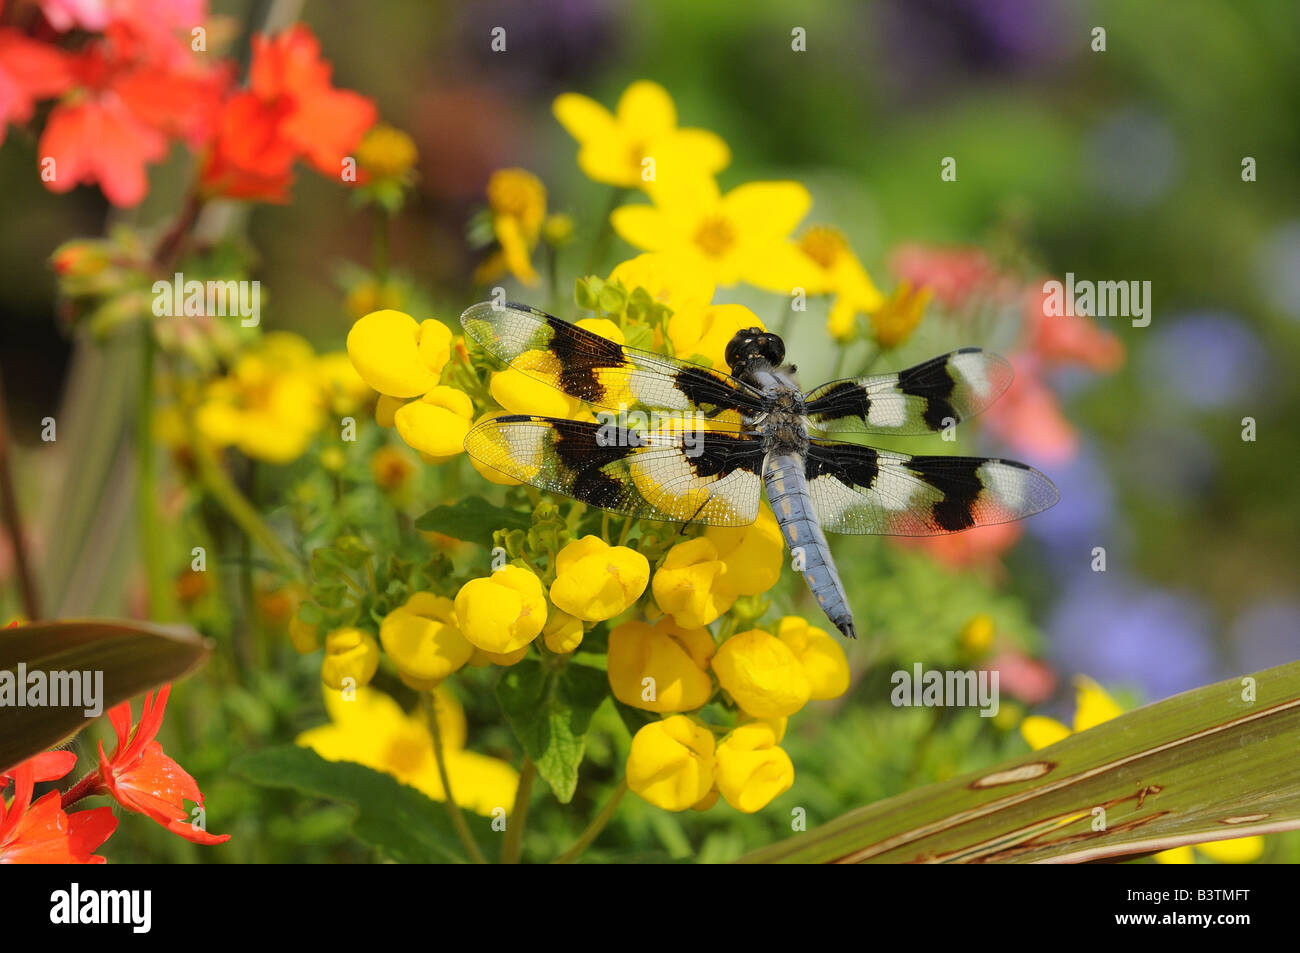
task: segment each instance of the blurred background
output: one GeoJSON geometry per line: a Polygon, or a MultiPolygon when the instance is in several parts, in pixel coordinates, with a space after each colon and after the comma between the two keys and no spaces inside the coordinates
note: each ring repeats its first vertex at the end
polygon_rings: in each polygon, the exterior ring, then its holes
{"type": "MultiPolygon", "coordinates": [[[[1070,433],[1053,453],[1019,452],[1058,482],[1062,503],[1024,525],[1025,540],[994,570],[976,572],[981,598],[960,599],[951,619],[906,612],[907,605],[966,584],[964,567],[890,563],[889,584],[857,596],[873,631],[911,660],[940,627],[956,628],[972,607],[1017,594],[1002,616],[1058,677],[1047,710],[1069,717],[1069,676],[1086,673],[1130,705],[1300,657],[1300,497],[1291,486],[1300,454],[1296,377],[1300,341],[1300,6],[1290,0],[1147,2],[1084,0],[885,0],[789,4],[759,0],[599,0],[360,3],[344,0],[301,8],[334,66],[334,82],[376,98],[383,120],[410,132],[419,149],[417,198],[397,220],[391,257],[445,322],[467,303],[475,261],[464,234],[491,172],[507,165],[531,169],[548,185],[550,206],[593,228],[610,191],[584,178],[573,161],[576,147],[550,113],[558,92],[579,91],[611,107],[629,81],[653,78],[673,94],[683,124],[716,130],[734,151],[722,188],[753,179],[799,178],[814,194],[813,218],[838,224],[883,290],[900,280],[900,248],[976,248],[994,268],[1028,282],[1042,276],[1151,282],[1151,325],[1099,317],[1124,347],[1123,365],[1109,375],[1073,368],[1050,372],[1070,433]],[[492,27],[507,28],[507,52],[489,50],[492,27]],[[940,181],[940,160],[956,158],[956,182],[940,181]],[[792,28],[806,30],[807,52],[791,51],[792,28]],[[1105,548],[1106,571],[1094,572],[1095,547],[1105,548]],[[1095,27],[1105,28],[1105,51],[1093,51],[1095,27]],[[1244,158],[1255,159],[1255,180],[1243,181],[1244,158]],[[1244,418],[1254,419],[1254,440],[1243,439],[1244,418]]],[[[25,500],[39,513],[76,502],[49,498],[40,479],[41,420],[59,408],[73,346],[57,315],[50,251],[68,238],[100,234],[114,221],[160,222],[177,204],[192,158],[178,146],[137,210],[112,210],[95,189],[54,196],[37,183],[35,141],[15,131],[0,150],[0,361],[25,500]]],[[[264,327],[297,331],[321,348],[340,348],[352,320],[339,289],[345,262],[369,257],[368,231],[343,190],[317,176],[299,176],[290,205],[254,207],[248,229],[265,295],[264,327]]],[[[953,731],[918,764],[894,752],[926,729],[903,715],[884,728],[846,701],[851,713],[810,726],[790,744],[797,770],[821,778],[812,806],[829,814],[961,769],[988,752],[970,748],[974,732],[953,731]]],[[[725,859],[765,841],[758,819],[670,819],[640,803],[627,806],[622,837],[682,857],[705,841],[701,859],[725,859]]],[[[790,348],[809,387],[829,375],[834,360],[817,309],[795,317],[790,348]]],[[[80,612],[130,614],[128,570],[64,597],[80,612]]],[[[348,858],[330,807],[309,832],[280,830],[301,859],[348,858]]],[[[971,326],[970,340],[918,337],[890,359],[892,369],[958,344],[1006,345],[995,317],[971,326]]],[[[147,831],[126,831],[143,859],[191,849],[147,831]]],[[[214,1],[211,8],[237,26],[262,21],[264,4],[214,1]]],[[[36,538],[40,559],[66,558],[68,542],[36,538]]],[[[730,299],[772,314],[773,298],[739,290],[730,299]]],[[[873,559],[906,560],[911,550],[870,550],[873,559]]],[[[220,752],[191,767],[218,773],[220,752]]],[[[880,671],[863,682],[879,702],[880,671]]],[[[0,579],[9,576],[10,553],[0,549],[0,579]]],[[[620,244],[610,262],[635,253],[620,244]]]]}

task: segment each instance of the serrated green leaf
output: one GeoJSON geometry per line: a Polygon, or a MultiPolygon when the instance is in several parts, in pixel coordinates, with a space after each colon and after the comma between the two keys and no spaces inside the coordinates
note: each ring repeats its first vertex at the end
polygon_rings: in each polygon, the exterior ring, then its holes
{"type": "MultiPolygon", "coordinates": [[[[414,863],[467,862],[444,805],[382,772],[354,763],[326,761],[312,750],[290,744],[247,754],[233,762],[232,771],[257,785],[294,790],[309,795],[347,803],[357,808],[352,830],[357,838],[399,862],[414,863]]],[[[486,846],[492,839],[490,820],[465,810],[464,817],[480,846],[486,846]]]]}
{"type": "MultiPolygon", "coordinates": [[[[210,650],[210,643],[188,627],[108,620],[84,620],[56,622],[38,622],[0,631],[0,672],[13,673],[15,690],[20,662],[29,676],[33,673],[91,673],[94,680],[102,672],[102,697],[98,699],[99,714],[129,698],[182,676],[204,661],[210,650]]],[[[98,717],[85,715],[86,706],[17,705],[16,699],[0,706],[0,770],[5,770],[69,737],[98,717]]]]}
{"type": "Polygon", "coordinates": [[[505,670],[497,687],[498,700],[519,741],[561,803],[568,803],[573,797],[585,748],[585,736],[595,710],[609,693],[605,672],[582,665],[569,664],[557,672],[548,671],[538,660],[529,659],[505,670]]]}
{"type": "Polygon", "coordinates": [[[441,505],[426,512],[415,521],[415,527],[422,531],[434,531],[459,539],[491,546],[493,534],[497,529],[527,530],[531,524],[530,514],[494,505],[477,496],[471,496],[452,505],[441,505]]]}

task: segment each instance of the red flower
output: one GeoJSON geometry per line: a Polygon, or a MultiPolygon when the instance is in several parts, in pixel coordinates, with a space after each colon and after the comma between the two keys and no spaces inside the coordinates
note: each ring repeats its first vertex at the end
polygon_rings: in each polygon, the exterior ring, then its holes
{"type": "Polygon", "coordinates": [[[894,537],[893,542],[900,547],[924,550],[938,562],[957,569],[997,565],[1000,556],[1012,547],[1021,536],[1020,524],[1012,522],[977,527],[961,532],[925,537],[894,537]]]}
{"type": "Polygon", "coordinates": [[[132,714],[129,701],[110,709],[108,716],[117,736],[117,748],[111,757],[106,755],[100,741],[99,784],[125,808],[148,816],[169,830],[192,842],[208,845],[229,841],[230,835],[214,835],[193,826],[184,805],[186,799],[202,806],[203,796],[195,780],[175,761],[165,754],[160,743],[154,740],[161,724],[171,685],[165,685],[155,697],[151,692],[145,699],[141,720],[132,735],[132,714]]]}
{"type": "Polygon", "coordinates": [[[890,267],[900,278],[908,281],[915,287],[925,286],[931,288],[936,300],[946,309],[955,310],[977,295],[991,294],[1000,290],[1005,283],[985,253],[976,247],[958,247],[948,248],[918,244],[908,244],[898,248],[891,256],[890,267]]]}
{"type": "Polygon", "coordinates": [[[12,778],[14,785],[14,796],[7,808],[0,797],[0,863],[105,863],[105,858],[92,854],[115,830],[117,821],[108,807],[67,814],[62,808],[60,792],[51,791],[33,803],[31,799],[35,782],[58,779],[68,774],[76,760],[73,752],[55,751],[38,755],[0,776],[0,794],[12,778]]]}
{"type": "Polygon", "coordinates": [[[319,43],[306,26],[299,24],[276,37],[254,36],[249,88],[231,95],[222,106],[212,150],[205,159],[201,180],[208,195],[282,202],[292,179],[292,162],[303,157],[325,176],[340,177],[343,161],[378,117],[373,101],[352,91],[336,89],[331,84],[332,66],[320,57],[319,43]]]}
{"type": "Polygon", "coordinates": [[[10,123],[20,123],[32,118],[35,101],[60,94],[72,81],[70,58],[58,48],[30,39],[15,29],[0,29],[0,144],[4,142],[6,126],[10,123]]]}
{"type": "Polygon", "coordinates": [[[80,184],[98,184],[109,201],[118,206],[136,205],[147,192],[146,164],[161,160],[167,153],[169,137],[183,138],[193,147],[200,147],[210,134],[213,116],[229,75],[225,69],[207,68],[188,54],[187,48],[161,47],[154,41],[146,42],[134,27],[114,22],[101,39],[90,44],[71,61],[72,90],[51,113],[38,147],[41,160],[53,159],[52,176],[44,180],[48,189],[62,194],[80,184]]]}
{"type": "Polygon", "coordinates": [[[1039,363],[1032,355],[1021,354],[1010,357],[1015,372],[1014,380],[1004,395],[981,415],[987,430],[1007,446],[1039,463],[1050,464],[1062,463],[1072,458],[1077,450],[1078,436],[1075,429],[1064,416],[1057,397],[1042,380],[1039,363]]]}

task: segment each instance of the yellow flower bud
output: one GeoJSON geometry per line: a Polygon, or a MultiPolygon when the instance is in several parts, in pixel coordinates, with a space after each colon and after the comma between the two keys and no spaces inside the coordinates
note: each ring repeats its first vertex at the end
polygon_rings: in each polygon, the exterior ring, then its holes
{"type": "Polygon", "coordinates": [[[678,625],[688,628],[702,628],[715,620],[730,608],[736,597],[734,593],[719,590],[718,583],[725,567],[719,558],[714,544],[705,537],[698,537],[675,545],[671,548],[654,577],[652,587],[655,600],[662,611],[673,616],[678,625]]]}
{"type": "Polygon", "coordinates": [[[626,767],[626,777],[629,788],[648,802],[665,810],[678,811],[685,810],[705,799],[713,785],[715,766],[715,747],[712,732],[684,715],[676,715],[667,719],[645,725],[634,736],[626,767]]]}
{"type": "Polygon", "coordinates": [[[712,661],[713,669],[721,684],[744,711],[759,718],[774,718],[791,715],[804,706],[811,695],[811,685],[797,657],[785,643],[758,629],[753,629],[733,636],[723,643],[712,661]]]}
{"type": "Polygon", "coordinates": [[[618,700],[632,707],[660,713],[671,713],[695,710],[704,705],[712,694],[713,685],[708,673],[708,665],[714,651],[713,639],[705,629],[683,629],[666,616],[652,627],[644,622],[628,621],[610,631],[607,670],[612,691],[618,700]]]}
{"type": "Polygon", "coordinates": [[[559,553],[556,560],[557,576],[550,588],[550,598],[557,608],[586,621],[596,622],[614,617],[633,605],[644,591],[649,581],[649,565],[645,555],[623,546],[611,546],[598,536],[588,535],[566,545],[559,553]]]}
{"type": "Polygon", "coordinates": [[[399,434],[408,445],[428,456],[444,459],[462,453],[473,414],[473,406],[469,397],[461,391],[449,386],[438,386],[429,390],[420,400],[407,403],[396,411],[394,419],[399,434]]]}
{"type": "Polygon", "coordinates": [[[321,640],[318,626],[304,622],[295,616],[289,621],[288,632],[291,643],[296,651],[301,654],[307,654],[321,648],[321,640]]]}
{"type": "Polygon", "coordinates": [[[457,628],[452,600],[426,592],[419,592],[410,596],[404,605],[389,613],[380,625],[380,641],[385,651],[394,662],[404,682],[417,689],[428,690],[463,666],[473,653],[473,647],[457,628]]]}
{"type": "Polygon", "coordinates": [[[580,646],[584,635],[583,621],[561,610],[557,609],[548,613],[548,617],[542,633],[545,644],[549,650],[557,654],[570,654],[580,646]]]}
{"type": "Polygon", "coordinates": [[[527,646],[541,631],[547,616],[547,605],[540,580],[532,571],[509,564],[488,577],[471,580],[462,587],[455,598],[455,611],[460,630],[471,643],[486,652],[501,654],[512,653],[527,646]]]}
{"type": "Polygon", "coordinates": [[[417,158],[417,150],[414,142],[408,134],[401,130],[381,122],[375,126],[363,137],[356,150],[358,164],[364,169],[379,178],[402,178],[410,171],[417,158]]]}
{"type": "Polygon", "coordinates": [[[776,746],[776,738],[770,724],[760,721],[740,725],[718,745],[716,753],[716,774],[718,790],[731,806],[745,813],[753,813],[765,806],[792,786],[794,778],[793,764],[784,750],[776,746]]]}
{"type": "Polygon", "coordinates": [[[329,633],[325,640],[325,653],[321,673],[322,681],[327,687],[338,690],[345,689],[344,679],[351,678],[353,682],[351,688],[367,685],[376,672],[379,661],[379,646],[373,637],[358,628],[342,628],[329,633]]]}
{"type": "Polygon", "coordinates": [[[772,588],[779,579],[784,560],[785,544],[777,521],[769,506],[763,505],[755,522],[743,527],[709,527],[704,536],[713,543],[727,571],[720,581],[720,588],[735,595],[758,595],[772,588]]]}
{"type": "Polygon", "coordinates": [[[449,345],[451,332],[439,322],[427,321],[422,325],[405,313],[393,310],[379,310],[366,315],[354,324],[347,337],[347,351],[357,372],[368,386],[382,394],[407,398],[418,396],[436,385],[448,355],[443,354],[441,363],[431,362],[427,358],[436,358],[439,352],[438,343],[445,336],[449,345]],[[423,349],[420,342],[426,336],[432,336],[431,344],[423,349]]]}
{"type": "Polygon", "coordinates": [[[802,665],[810,685],[810,698],[816,700],[837,698],[849,688],[850,672],[846,656],[839,642],[822,629],[814,627],[801,617],[787,616],[780,621],[777,636],[794,654],[802,665]]]}
{"type": "Polygon", "coordinates": [[[979,613],[969,619],[963,627],[959,636],[961,647],[970,654],[981,654],[989,649],[992,645],[995,633],[995,625],[991,617],[986,613],[979,613]]]}

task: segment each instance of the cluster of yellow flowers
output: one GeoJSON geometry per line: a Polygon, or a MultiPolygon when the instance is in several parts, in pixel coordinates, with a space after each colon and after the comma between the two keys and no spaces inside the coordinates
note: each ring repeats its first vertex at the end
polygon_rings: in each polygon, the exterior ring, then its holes
{"type": "Polygon", "coordinates": [[[241,355],[228,374],[207,383],[194,418],[199,437],[215,447],[235,446],[249,457],[275,464],[288,464],[302,455],[333,414],[336,418],[354,412],[370,400],[371,390],[353,368],[346,354],[338,351],[317,356],[308,341],[290,332],[274,332],[264,335],[255,346],[241,355]]]}

